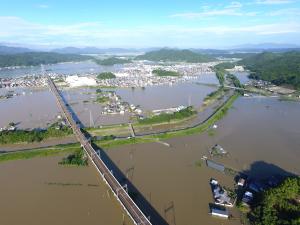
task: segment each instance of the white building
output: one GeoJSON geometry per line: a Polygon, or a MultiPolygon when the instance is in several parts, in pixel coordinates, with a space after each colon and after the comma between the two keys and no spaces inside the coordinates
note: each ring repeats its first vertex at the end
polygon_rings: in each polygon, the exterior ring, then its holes
{"type": "Polygon", "coordinates": [[[89,86],[96,86],[97,84],[96,80],[94,78],[88,77],[79,77],[76,75],[72,76],[68,76],[66,79],[67,84],[68,83],[70,87],[89,86]]]}

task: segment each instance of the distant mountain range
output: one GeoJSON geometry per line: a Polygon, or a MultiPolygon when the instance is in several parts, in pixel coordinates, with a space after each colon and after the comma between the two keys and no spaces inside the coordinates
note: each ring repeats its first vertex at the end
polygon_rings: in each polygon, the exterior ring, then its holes
{"type": "Polygon", "coordinates": [[[67,54],[118,54],[137,53],[141,53],[151,51],[156,49],[158,48],[142,48],[138,49],[134,48],[107,48],[87,47],[81,48],[73,47],[64,47],[66,48],[61,48],[53,49],[52,52],[67,54]]]}
{"type": "Polygon", "coordinates": [[[51,52],[23,52],[25,53],[9,54],[0,54],[0,67],[24,66],[35,66],[43,64],[54,64],[64,62],[76,62],[94,59],[93,57],[89,56],[74,54],[62,54],[51,52]]]}
{"type": "Polygon", "coordinates": [[[0,45],[0,53],[1,55],[12,54],[16,54],[30,52],[32,52],[35,51],[27,48],[19,47],[14,47],[4,46],[0,45]]]}
{"type": "MultiPolygon", "coordinates": [[[[19,44],[10,45],[5,43],[0,43],[0,55],[9,54],[14,54],[30,52],[52,52],[64,54],[112,54],[112,55],[133,53],[136,54],[140,54],[152,51],[163,49],[159,47],[147,48],[110,48],[86,47],[81,48],[75,47],[68,47],[52,49],[52,50],[40,48],[32,48],[30,47],[26,48],[19,44]]],[[[192,48],[188,49],[194,52],[204,54],[208,54],[216,56],[224,54],[241,53],[257,53],[265,51],[276,52],[283,52],[293,50],[300,50],[300,46],[292,44],[265,43],[264,43],[260,44],[247,44],[235,46],[227,49],[214,49],[192,48]]]]}

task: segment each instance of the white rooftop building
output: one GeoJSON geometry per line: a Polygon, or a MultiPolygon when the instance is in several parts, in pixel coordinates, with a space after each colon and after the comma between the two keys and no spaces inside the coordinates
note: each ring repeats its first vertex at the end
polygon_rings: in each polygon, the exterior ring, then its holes
{"type": "Polygon", "coordinates": [[[66,79],[66,81],[70,86],[71,87],[88,86],[96,86],[97,84],[96,80],[94,78],[88,77],[79,77],[76,75],[72,76],[68,76],[66,79]]]}

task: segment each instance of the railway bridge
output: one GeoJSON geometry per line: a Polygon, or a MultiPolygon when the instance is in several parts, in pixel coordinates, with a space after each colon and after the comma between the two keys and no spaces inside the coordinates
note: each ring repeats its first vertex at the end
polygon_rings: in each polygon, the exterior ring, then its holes
{"type": "Polygon", "coordinates": [[[150,221],[135,203],[132,198],[128,194],[126,186],[122,186],[113,174],[108,168],[104,162],[101,158],[100,154],[94,149],[89,140],[82,132],[80,128],[74,119],[59,91],[50,76],[47,76],[48,84],[56,99],[58,105],[67,121],[71,127],[77,139],[80,143],[86,154],[101,176],[104,181],[108,186],[114,194],[114,195],[121,205],[125,211],[136,225],[151,225],[150,221]]]}

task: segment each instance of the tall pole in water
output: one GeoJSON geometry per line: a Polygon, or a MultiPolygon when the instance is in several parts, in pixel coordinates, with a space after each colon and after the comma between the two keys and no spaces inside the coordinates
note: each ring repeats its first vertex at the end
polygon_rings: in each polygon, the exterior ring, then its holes
{"type": "Polygon", "coordinates": [[[94,127],[94,123],[92,115],[91,110],[89,110],[90,116],[90,127],[94,127]]]}

